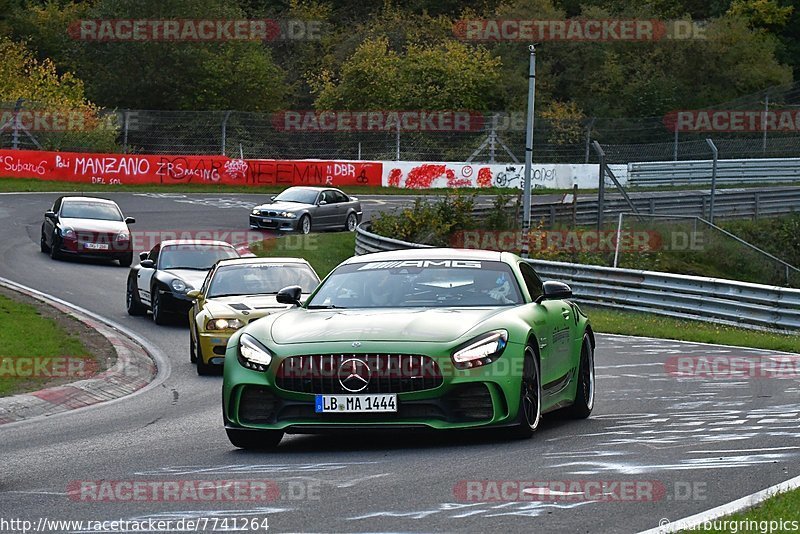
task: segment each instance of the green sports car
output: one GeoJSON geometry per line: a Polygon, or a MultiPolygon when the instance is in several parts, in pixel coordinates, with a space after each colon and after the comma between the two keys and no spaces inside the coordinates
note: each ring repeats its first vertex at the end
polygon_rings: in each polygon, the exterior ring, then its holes
{"type": "Polygon", "coordinates": [[[566,416],[588,418],[594,403],[594,338],[588,319],[571,299],[568,285],[554,281],[542,282],[528,262],[507,252],[428,248],[378,253],[350,258],[335,268],[301,306],[299,287],[286,287],[277,294],[277,301],[295,306],[243,327],[230,338],[226,350],[223,386],[223,416],[230,443],[241,448],[269,448],[277,445],[285,433],[308,433],[347,428],[421,428],[450,429],[505,427],[516,437],[529,437],[537,429],[542,413],[562,409],[566,416]]]}

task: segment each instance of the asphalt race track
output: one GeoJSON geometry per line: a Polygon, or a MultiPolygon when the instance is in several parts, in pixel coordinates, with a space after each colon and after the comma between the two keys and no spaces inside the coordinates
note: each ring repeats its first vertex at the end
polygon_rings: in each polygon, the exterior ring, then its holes
{"type": "MultiPolygon", "coordinates": [[[[129,317],[124,310],[125,267],[88,261],[54,261],[39,251],[38,238],[43,214],[57,194],[0,194],[0,276],[56,296],[122,324],[160,349],[170,361],[170,374],[159,386],[137,396],[58,417],[0,427],[0,514],[3,518],[85,520],[212,518],[267,518],[271,531],[312,531],[633,532],[656,527],[662,518],[677,520],[800,475],[800,381],[796,379],[744,379],[677,378],[666,372],[665,364],[672,356],[765,355],[763,351],[614,336],[598,336],[596,408],[587,421],[561,420],[557,414],[548,415],[533,440],[508,441],[490,433],[387,433],[287,436],[275,453],[253,453],[232,448],[222,426],[220,400],[221,377],[198,377],[188,357],[188,331],[181,325],[158,327],[147,317],[129,317]],[[188,481],[235,479],[275,481],[281,492],[271,502],[132,500],[81,501],[67,492],[78,481],[188,481]],[[514,481],[548,483],[550,496],[525,493],[517,500],[514,481]],[[604,484],[593,500],[581,498],[568,481],[604,484]]],[[[247,209],[261,200],[251,195],[178,195],[105,194],[118,202],[126,215],[137,217],[133,230],[184,229],[246,229],[247,209]]],[[[409,201],[408,197],[363,197],[367,214],[409,201]]]]}

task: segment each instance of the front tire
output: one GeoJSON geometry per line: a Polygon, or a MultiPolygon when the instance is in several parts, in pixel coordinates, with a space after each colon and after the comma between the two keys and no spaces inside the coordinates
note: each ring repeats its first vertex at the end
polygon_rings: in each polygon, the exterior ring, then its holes
{"type": "Polygon", "coordinates": [[[541,417],[541,400],[542,396],[539,364],[533,348],[528,346],[525,350],[518,414],[518,424],[512,431],[513,438],[522,439],[527,439],[531,437],[538,427],[541,417]]]}
{"type": "Polygon", "coordinates": [[[357,217],[355,213],[349,213],[346,219],[345,228],[348,232],[354,232],[356,228],[358,222],[357,217]]]}
{"type": "Polygon", "coordinates": [[[132,316],[140,316],[146,314],[146,309],[139,299],[138,295],[138,291],[135,285],[135,281],[129,279],[126,290],[126,305],[127,313],[132,316]]]}
{"type": "Polygon", "coordinates": [[[229,440],[237,448],[257,450],[268,450],[276,448],[282,439],[284,432],[276,430],[262,430],[256,431],[233,429],[225,429],[229,440]]]}
{"type": "MultiPolygon", "coordinates": [[[[190,326],[190,335],[189,333],[190,341],[190,363],[197,363],[197,355],[195,342],[194,340],[197,336],[197,329],[190,326]],[[192,332],[194,332],[194,336],[193,337],[192,332]]],[[[199,340],[198,343],[199,346],[199,340]]],[[[191,317],[190,320],[191,322],[191,317]]]]}
{"type": "Polygon", "coordinates": [[[42,253],[48,253],[50,252],[50,248],[48,245],[47,247],[44,231],[43,229],[40,236],[40,249],[42,253]]]}
{"type": "Polygon", "coordinates": [[[151,293],[151,304],[152,314],[154,322],[158,325],[164,325],[168,322],[166,314],[163,309],[163,304],[157,287],[154,287],[151,293]]]}
{"type": "Polygon", "coordinates": [[[132,265],[133,259],[133,252],[128,252],[118,258],[119,264],[120,266],[125,267],[129,267],[132,265]]]}
{"type": "Polygon", "coordinates": [[[594,354],[590,338],[588,334],[584,334],[583,342],[581,350],[581,356],[578,371],[578,381],[574,403],[568,410],[571,417],[579,419],[587,418],[591,413],[594,405],[595,385],[594,354]]]}
{"type": "Polygon", "coordinates": [[[306,235],[310,233],[311,229],[311,218],[307,215],[303,215],[299,221],[298,228],[301,234],[306,235]]]}
{"type": "Polygon", "coordinates": [[[60,245],[58,241],[56,236],[54,235],[52,239],[52,244],[49,251],[50,257],[54,260],[59,260],[63,257],[60,251],[60,245]]]}
{"type": "Polygon", "coordinates": [[[198,336],[196,330],[197,340],[195,347],[196,369],[199,376],[206,376],[219,374],[219,369],[214,365],[205,362],[201,344],[199,342],[199,334],[198,336]]]}

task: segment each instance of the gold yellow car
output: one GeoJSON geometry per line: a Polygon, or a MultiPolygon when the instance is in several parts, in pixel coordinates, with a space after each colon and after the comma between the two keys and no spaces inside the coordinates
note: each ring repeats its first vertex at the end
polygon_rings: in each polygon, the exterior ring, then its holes
{"type": "Polygon", "coordinates": [[[276,295],[281,289],[291,286],[299,286],[301,295],[307,296],[319,285],[319,277],[307,261],[299,258],[234,258],[219,260],[209,272],[200,289],[188,292],[187,296],[194,301],[189,313],[190,339],[190,357],[192,362],[197,364],[198,375],[216,374],[221,370],[228,340],[237,329],[258,319],[291,306],[277,302],[276,295]]]}

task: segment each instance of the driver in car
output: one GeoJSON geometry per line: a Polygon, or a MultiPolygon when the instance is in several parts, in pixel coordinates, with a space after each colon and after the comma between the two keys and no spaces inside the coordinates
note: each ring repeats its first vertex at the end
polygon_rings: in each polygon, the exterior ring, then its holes
{"type": "Polygon", "coordinates": [[[389,271],[376,271],[376,273],[369,277],[365,282],[365,289],[364,293],[369,305],[376,307],[385,307],[391,304],[396,306],[397,302],[393,302],[397,292],[397,288],[392,281],[392,276],[389,271]]]}

